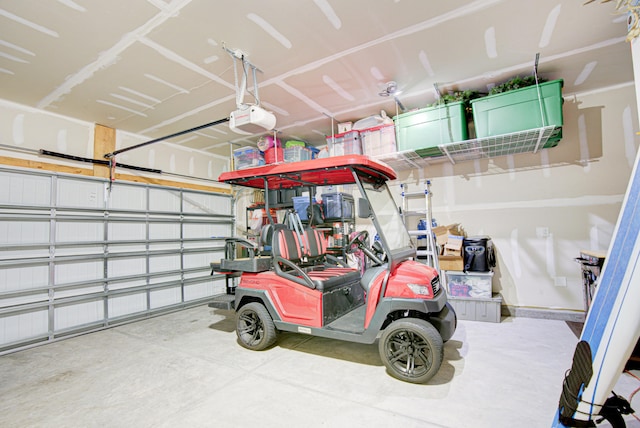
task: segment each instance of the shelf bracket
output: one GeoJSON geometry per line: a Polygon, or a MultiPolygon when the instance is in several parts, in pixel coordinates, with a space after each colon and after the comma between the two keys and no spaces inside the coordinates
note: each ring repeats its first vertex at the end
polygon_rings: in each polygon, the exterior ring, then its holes
{"type": "Polygon", "coordinates": [[[447,157],[451,163],[455,165],[456,163],[452,156],[450,154],[446,146],[447,145],[444,145],[440,147],[440,149],[447,157]]]}
{"type": "Polygon", "coordinates": [[[546,128],[540,128],[538,138],[535,147],[533,151],[534,154],[537,153],[541,144],[546,128]]]}

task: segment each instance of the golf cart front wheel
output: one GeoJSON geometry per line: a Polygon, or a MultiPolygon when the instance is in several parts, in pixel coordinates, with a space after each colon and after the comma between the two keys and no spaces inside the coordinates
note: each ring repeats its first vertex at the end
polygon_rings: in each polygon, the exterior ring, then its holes
{"type": "Polygon", "coordinates": [[[244,305],[237,313],[237,319],[236,332],[240,345],[248,349],[259,351],[270,347],[276,340],[276,330],[272,319],[266,308],[262,304],[255,302],[244,305]]]}
{"type": "Polygon", "coordinates": [[[435,375],[441,366],[443,358],[443,341],[439,333],[433,325],[421,319],[409,318],[393,322],[384,330],[379,342],[379,350],[381,358],[390,375],[400,380],[412,383],[425,383],[435,375]]]}

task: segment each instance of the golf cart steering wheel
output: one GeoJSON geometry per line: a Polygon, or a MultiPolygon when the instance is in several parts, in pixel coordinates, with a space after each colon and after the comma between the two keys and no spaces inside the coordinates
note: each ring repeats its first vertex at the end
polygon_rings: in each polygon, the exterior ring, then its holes
{"type": "Polygon", "coordinates": [[[351,254],[358,250],[360,250],[373,262],[373,266],[379,266],[385,263],[379,258],[364,242],[368,240],[369,236],[368,231],[364,230],[357,233],[349,242],[346,251],[349,254],[351,254]]]}
{"type": "Polygon", "coordinates": [[[366,245],[365,243],[368,239],[369,235],[367,230],[362,230],[355,235],[351,239],[347,245],[347,253],[352,254],[359,249],[363,249],[366,245]]]}

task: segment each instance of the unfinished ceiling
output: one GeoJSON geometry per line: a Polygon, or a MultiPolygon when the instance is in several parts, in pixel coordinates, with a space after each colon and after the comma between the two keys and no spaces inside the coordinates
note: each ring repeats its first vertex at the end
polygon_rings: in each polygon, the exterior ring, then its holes
{"type": "MultiPolygon", "coordinates": [[[[398,112],[393,98],[378,95],[389,80],[396,81],[401,92],[399,99],[407,110],[423,107],[435,101],[435,83],[443,91],[470,89],[483,91],[516,75],[532,75],[535,55],[540,52],[539,75],[547,79],[564,79],[564,96],[633,82],[630,46],[626,41],[626,17],[615,13],[614,3],[583,5],[583,0],[478,0],[474,1],[376,0],[111,0],[107,1],[73,0],[0,0],[0,98],[142,135],[152,139],[227,117],[236,107],[233,59],[223,48],[240,49],[262,73],[258,74],[259,94],[263,107],[274,112],[282,139],[301,139],[320,146],[332,132],[332,123],[355,120],[384,110],[392,117],[398,112]]],[[[227,125],[219,125],[171,139],[175,143],[228,156],[231,148],[255,144],[259,136],[248,137],[233,133],[227,125]]]]}

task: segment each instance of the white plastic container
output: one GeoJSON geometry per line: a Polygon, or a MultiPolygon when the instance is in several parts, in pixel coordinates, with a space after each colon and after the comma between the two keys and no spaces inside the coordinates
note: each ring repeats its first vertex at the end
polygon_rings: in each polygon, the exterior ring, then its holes
{"type": "Polygon", "coordinates": [[[363,155],[376,156],[397,152],[396,143],[395,125],[391,124],[387,124],[367,129],[360,131],[363,155]]]}
{"type": "Polygon", "coordinates": [[[498,323],[501,321],[501,310],[502,298],[498,293],[489,298],[456,297],[452,296],[448,297],[448,301],[453,307],[459,320],[480,321],[498,323]]]}
{"type": "Polygon", "coordinates": [[[492,298],[492,282],[493,272],[470,272],[446,271],[444,276],[447,286],[447,291],[449,296],[456,297],[487,298],[492,298]]]}

